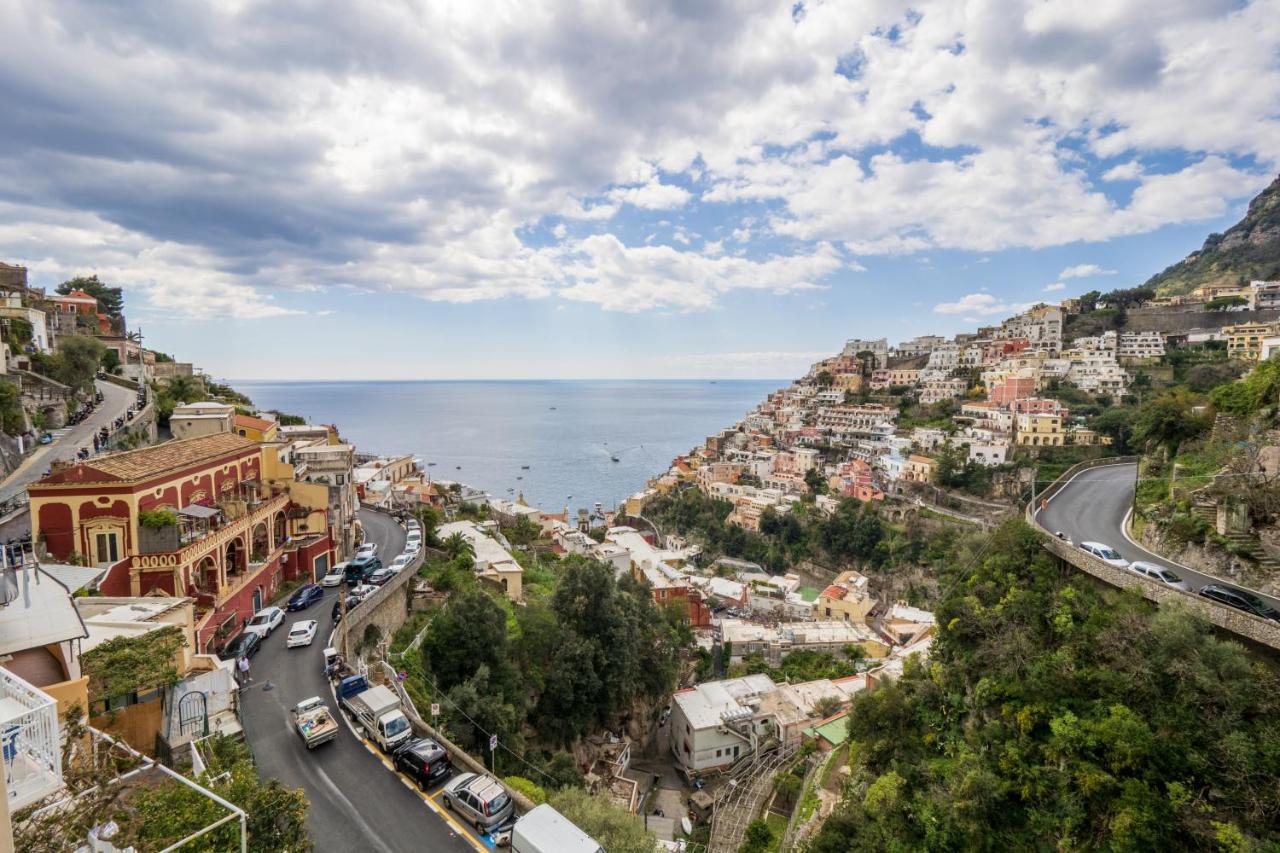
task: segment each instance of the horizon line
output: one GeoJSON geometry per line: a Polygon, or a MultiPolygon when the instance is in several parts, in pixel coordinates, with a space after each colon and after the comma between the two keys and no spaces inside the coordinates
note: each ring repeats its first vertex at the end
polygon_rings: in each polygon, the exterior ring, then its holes
{"type": "Polygon", "coordinates": [[[417,378],[395,379],[339,378],[311,379],[285,378],[260,378],[212,377],[216,381],[231,383],[242,382],[317,383],[349,382],[372,383],[464,382],[710,382],[755,382],[794,381],[794,377],[642,377],[620,378],[606,377],[584,378],[510,378],[498,377],[476,378],[417,378]]]}

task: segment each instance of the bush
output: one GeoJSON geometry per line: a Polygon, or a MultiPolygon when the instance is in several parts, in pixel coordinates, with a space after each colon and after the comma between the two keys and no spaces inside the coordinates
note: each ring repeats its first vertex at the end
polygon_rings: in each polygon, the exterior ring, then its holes
{"type": "Polygon", "coordinates": [[[516,776],[508,776],[503,779],[504,784],[523,795],[537,805],[547,802],[547,793],[543,788],[527,778],[516,776]]]}
{"type": "Polygon", "coordinates": [[[177,514],[170,510],[163,509],[140,512],[138,518],[140,525],[146,528],[156,530],[176,525],[178,521],[177,514]]]}

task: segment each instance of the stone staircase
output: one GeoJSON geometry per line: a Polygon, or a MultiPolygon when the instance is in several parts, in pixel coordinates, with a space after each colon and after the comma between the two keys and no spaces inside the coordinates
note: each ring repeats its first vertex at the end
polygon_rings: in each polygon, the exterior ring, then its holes
{"type": "Polygon", "coordinates": [[[1267,554],[1263,549],[1258,539],[1250,534],[1244,533],[1229,533],[1225,536],[1233,545],[1236,551],[1257,564],[1258,568],[1270,574],[1280,572],[1280,560],[1267,554]]]}

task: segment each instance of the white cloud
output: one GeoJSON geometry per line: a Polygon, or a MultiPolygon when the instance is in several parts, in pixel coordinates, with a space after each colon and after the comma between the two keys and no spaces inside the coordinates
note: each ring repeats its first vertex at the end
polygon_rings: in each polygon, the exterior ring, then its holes
{"type": "Polygon", "coordinates": [[[1115,270],[1107,269],[1095,264],[1087,263],[1070,266],[1064,269],[1058,274],[1058,278],[1064,280],[1069,279],[1089,277],[1115,274],[1115,270]]]}
{"type": "Polygon", "coordinates": [[[0,7],[0,95],[21,107],[7,113],[0,177],[8,198],[26,200],[0,230],[0,256],[46,268],[110,269],[156,312],[238,317],[279,315],[272,291],[349,284],[451,301],[554,296],[676,310],[708,306],[728,290],[791,279],[782,292],[813,285],[841,264],[842,254],[1035,248],[1149,232],[1166,224],[1214,219],[1261,186],[1280,164],[1280,27],[1274,2],[1116,0],[1083,15],[1069,0],[925,0],[910,4],[857,0],[807,4],[798,22],[787,3],[562,6],[548,2],[481,4],[217,4],[167,16],[164,7],[51,0],[0,7]],[[680,209],[719,210],[742,257],[624,245],[619,236],[642,211],[680,209]],[[621,299],[610,253],[559,219],[612,239],[643,278],[640,299],[621,299]],[[561,246],[533,249],[516,236],[549,227],[561,246]],[[783,239],[786,253],[764,258],[752,232],[783,239]],[[927,156],[895,143],[908,133],[932,147],[927,156]],[[1115,181],[1136,181],[1132,194],[1109,194],[1115,181]]]}
{"type": "Polygon", "coordinates": [[[1067,285],[1063,282],[1059,281],[1048,285],[1044,288],[1044,292],[1056,292],[1064,290],[1067,285]]]}
{"type": "MultiPolygon", "coordinates": [[[[940,314],[957,314],[986,317],[996,315],[1014,315],[1031,307],[1031,303],[1007,303],[988,293],[972,293],[962,296],[957,302],[935,304],[933,311],[940,314]]],[[[967,316],[965,321],[972,321],[967,316]]]]}

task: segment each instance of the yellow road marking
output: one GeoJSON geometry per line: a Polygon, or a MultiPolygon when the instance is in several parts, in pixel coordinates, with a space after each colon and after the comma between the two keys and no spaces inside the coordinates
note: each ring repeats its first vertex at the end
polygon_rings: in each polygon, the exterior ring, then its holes
{"type": "Polygon", "coordinates": [[[456,831],[478,851],[482,853],[490,853],[489,849],[478,840],[459,823],[453,815],[451,811],[439,804],[434,797],[424,792],[408,777],[396,769],[393,762],[372,742],[365,737],[358,738],[366,747],[372,753],[408,787],[424,801],[434,813],[445,819],[452,827],[456,831]]]}

